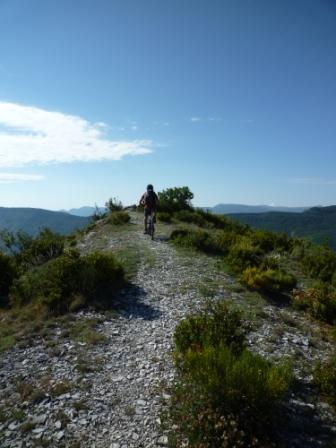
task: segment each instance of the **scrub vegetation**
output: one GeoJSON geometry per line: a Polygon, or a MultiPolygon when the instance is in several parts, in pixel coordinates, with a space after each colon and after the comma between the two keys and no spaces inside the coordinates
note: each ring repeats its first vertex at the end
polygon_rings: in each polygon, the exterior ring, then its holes
{"type": "MultiPolygon", "coordinates": [[[[113,301],[117,292],[126,282],[125,270],[112,252],[92,251],[83,255],[76,247],[78,237],[84,236],[86,232],[80,231],[77,236],[73,233],[67,237],[54,232],[48,229],[43,229],[38,236],[33,237],[21,231],[14,234],[8,231],[1,231],[1,245],[4,249],[0,254],[0,350],[6,350],[25,337],[29,339],[29,335],[45,330],[46,322],[60,316],[86,308],[105,310],[113,308],[113,301]]],[[[107,223],[112,223],[119,226],[129,222],[130,217],[126,212],[115,209],[106,214],[105,219],[107,223]]],[[[90,223],[91,229],[96,227],[90,223]]]]}
{"type": "Polygon", "coordinates": [[[246,325],[243,320],[241,312],[226,303],[220,302],[208,307],[199,314],[189,317],[177,326],[175,334],[175,351],[174,356],[178,374],[178,379],[173,389],[173,396],[170,417],[176,428],[171,438],[171,446],[180,447],[188,440],[188,446],[197,447],[229,447],[268,446],[282,400],[288,391],[292,380],[292,371],[290,363],[274,364],[247,350],[245,340],[246,325]]]}
{"type": "MultiPolygon", "coordinates": [[[[267,440],[269,434],[265,428],[271,429],[279,404],[290,386],[291,372],[289,365],[275,365],[247,351],[242,342],[242,326],[236,312],[224,307],[208,313],[192,316],[177,327],[175,335],[175,360],[179,375],[179,380],[173,394],[173,403],[170,417],[178,429],[175,433],[172,442],[173,446],[183,446],[186,440],[194,447],[269,446],[267,440]]],[[[169,237],[172,244],[184,250],[200,252],[218,259],[218,265],[226,270],[248,289],[275,303],[286,303],[309,314],[313,319],[332,326],[336,325],[336,253],[326,245],[318,245],[308,240],[290,237],[284,233],[276,233],[266,230],[257,230],[232,219],[193,208],[189,202],[187,207],[173,210],[171,206],[161,208],[159,219],[174,227],[169,237]]],[[[336,406],[335,389],[336,379],[335,357],[314,366],[314,382],[322,394],[332,405],[336,406]]]]}
{"type": "MultiPolygon", "coordinates": [[[[7,350],[16,343],[28,343],[38,334],[47,334],[50,328],[60,327],[64,338],[90,345],[107,343],[104,335],[97,329],[98,321],[88,319],[83,323],[76,319],[76,312],[83,309],[114,310],[114,300],[118,292],[135,273],[141,256],[142,266],[155,263],[141,246],[141,238],[135,246],[133,236],[128,242],[118,246],[118,235],[138,235],[139,227],[133,222],[142,223],[140,215],[130,215],[114,197],[107,204],[107,213],[95,216],[88,230],[65,237],[44,228],[36,238],[21,232],[2,232],[1,239],[3,250],[0,254],[0,350],[7,350]]],[[[282,406],[293,383],[293,370],[290,362],[269,361],[248,349],[247,335],[253,322],[241,310],[223,301],[212,299],[201,310],[183,320],[177,325],[174,336],[175,346],[173,355],[178,379],[172,389],[169,421],[174,430],[169,442],[172,447],[190,446],[199,448],[222,447],[273,446],[274,429],[282,412],[282,406]]],[[[169,234],[169,240],[179,251],[196,256],[202,254],[203,260],[214,260],[213,266],[229,274],[236,279],[235,288],[241,288],[252,301],[257,296],[263,300],[295,307],[329,328],[336,324],[336,254],[325,245],[316,245],[309,241],[265,230],[255,230],[246,225],[225,217],[194,208],[191,203],[193,195],[187,186],[165,190],[159,194],[158,230],[164,228],[169,234]]],[[[335,357],[313,367],[315,385],[331,404],[335,406],[336,365],[335,357]]],[[[211,282],[197,286],[202,296],[210,297],[219,285],[211,282]]],[[[33,396],[29,387],[24,384],[18,392],[32,400],[42,400],[44,395],[33,396]]],[[[92,368],[87,360],[79,358],[76,369],[82,372],[90,372],[92,368]]],[[[53,393],[61,393],[70,385],[62,384],[53,393]]],[[[134,411],[129,407],[129,416],[134,411]]],[[[50,340],[50,350],[54,349],[50,340]]]]}

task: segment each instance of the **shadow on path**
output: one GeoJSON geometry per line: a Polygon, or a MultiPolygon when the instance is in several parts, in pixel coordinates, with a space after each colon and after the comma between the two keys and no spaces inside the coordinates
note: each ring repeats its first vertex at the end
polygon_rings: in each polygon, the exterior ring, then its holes
{"type": "Polygon", "coordinates": [[[158,309],[148,304],[144,303],[144,301],[147,295],[143,288],[133,284],[128,284],[117,296],[114,300],[114,306],[117,312],[122,312],[123,316],[130,318],[130,317],[137,318],[150,321],[158,319],[162,316],[162,312],[158,309]]]}
{"type": "Polygon", "coordinates": [[[280,309],[293,308],[292,302],[289,294],[278,292],[260,292],[260,294],[269,304],[274,306],[280,309]]]}
{"type": "Polygon", "coordinates": [[[285,406],[284,412],[279,419],[279,446],[282,448],[299,448],[336,447],[336,433],[332,430],[333,422],[327,418],[322,420],[313,404],[316,399],[316,390],[310,385],[301,381],[295,381],[295,394],[285,406]]]}

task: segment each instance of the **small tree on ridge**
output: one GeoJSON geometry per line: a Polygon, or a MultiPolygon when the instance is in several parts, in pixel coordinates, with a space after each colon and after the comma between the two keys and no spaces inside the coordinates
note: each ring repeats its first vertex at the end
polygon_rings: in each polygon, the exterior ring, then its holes
{"type": "Polygon", "coordinates": [[[188,210],[192,208],[191,201],[193,199],[194,195],[187,186],[182,186],[184,187],[179,187],[169,188],[158,193],[158,195],[160,202],[160,210],[164,211],[173,212],[183,210],[188,210]]]}

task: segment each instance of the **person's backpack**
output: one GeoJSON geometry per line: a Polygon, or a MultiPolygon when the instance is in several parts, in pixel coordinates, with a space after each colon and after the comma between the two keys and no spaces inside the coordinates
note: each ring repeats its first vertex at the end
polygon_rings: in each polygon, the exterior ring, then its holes
{"type": "Polygon", "coordinates": [[[150,190],[146,192],[145,197],[145,206],[151,208],[155,208],[156,204],[156,194],[151,190],[150,190]]]}

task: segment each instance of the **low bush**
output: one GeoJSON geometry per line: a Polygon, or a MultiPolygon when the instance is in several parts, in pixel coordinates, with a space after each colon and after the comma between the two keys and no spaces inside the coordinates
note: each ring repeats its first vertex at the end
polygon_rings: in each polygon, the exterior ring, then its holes
{"type": "Polygon", "coordinates": [[[40,265],[48,261],[61,255],[63,252],[66,238],[64,236],[54,232],[47,228],[44,228],[36,238],[32,239],[28,245],[20,252],[17,255],[18,262],[26,269],[31,268],[29,267],[40,265]]]}
{"type": "Polygon", "coordinates": [[[229,435],[237,438],[237,434],[228,434],[221,424],[221,420],[225,421],[232,416],[236,427],[240,434],[239,438],[243,446],[249,446],[242,443],[265,438],[272,422],[272,414],[277,406],[288,390],[291,379],[291,368],[287,365],[273,365],[260,356],[245,350],[238,355],[234,355],[226,345],[221,345],[215,348],[210,346],[199,352],[191,350],[184,355],[183,376],[178,386],[180,394],[178,392],[179,404],[174,400],[177,407],[176,424],[180,426],[182,421],[184,435],[188,437],[190,446],[219,447],[233,446],[234,439],[228,440],[229,435]],[[212,422],[208,420],[205,416],[212,416],[212,422]],[[188,395],[183,397],[184,391],[188,391],[188,395]]]}
{"type": "Polygon", "coordinates": [[[231,230],[227,231],[219,230],[214,233],[213,239],[216,246],[224,255],[227,255],[233,245],[237,242],[240,237],[237,233],[231,230]]]}
{"type": "Polygon", "coordinates": [[[170,239],[174,244],[180,247],[196,249],[202,252],[209,253],[217,253],[218,250],[210,234],[203,230],[177,229],[172,232],[170,239]]]}
{"type": "Polygon", "coordinates": [[[110,198],[105,204],[105,206],[110,212],[121,211],[123,210],[123,205],[121,201],[118,198],[114,197],[112,198],[110,198]]]}
{"type": "Polygon", "coordinates": [[[320,280],[326,282],[330,282],[333,276],[336,271],[336,254],[328,247],[311,244],[305,249],[304,254],[302,260],[302,264],[305,271],[308,275],[312,277],[320,280]]]}
{"type": "Polygon", "coordinates": [[[14,255],[21,252],[30,245],[33,238],[26,233],[22,231],[17,231],[16,233],[8,231],[7,229],[0,230],[0,241],[1,247],[5,248],[7,253],[14,255]]]}
{"type": "Polygon", "coordinates": [[[5,351],[15,345],[16,341],[16,339],[14,335],[11,335],[3,336],[1,334],[0,339],[0,353],[3,351],[5,351]]]}
{"type": "Polygon", "coordinates": [[[302,240],[293,240],[291,252],[290,253],[293,258],[297,261],[301,261],[304,255],[304,245],[302,240]]]}
{"type": "Polygon", "coordinates": [[[293,248],[295,244],[295,240],[287,235],[286,233],[282,232],[278,233],[275,233],[276,237],[275,242],[275,250],[282,252],[290,252],[293,248]]]}
{"type": "Polygon", "coordinates": [[[13,233],[6,231],[1,232],[0,238],[7,250],[15,259],[19,267],[25,270],[44,263],[49,260],[57,257],[63,253],[66,237],[50,230],[51,229],[45,228],[34,238],[24,232],[20,231],[13,233]]]}
{"type": "Polygon", "coordinates": [[[9,290],[14,280],[18,275],[18,270],[13,258],[1,252],[0,253],[0,307],[6,306],[8,302],[7,298],[9,290]]]}
{"type": "Polygon", "coordinates": [[[93,253],[81,257],[77,251],[72,250],[41,266],[34,268],[15,280],[10,290],[10,302],[15,307],[33,303],[53,314],[61,314],[85,305],[102,306],[111,300],[111,295],[124,283],[124,273],[122,268],[116,261],[113,256],[99,253],[93,253]]]}
{"type": "Polygon", "coordinates": [[[203,220],[203,221],[207,223],[209,227],[212,227],[218,229],[225,229],[229,226],[230,220],[222,216],[214,214],[208,211],[205,211],[201,209],[197,209],[196,212],[203,220]]]}
{"type": "Polygon", "coordinates": [[[315,318],[326,322],[333,325],[336,321],[336,288],[335,288],[329,284],[321,282],[317,282],[310,288],[303,290],[294,290],[293,295],[293,303],[299,308],[307,309],[315,318]]]}
{"type": "Polygon", "coordinates": [[[241,273],[248,267],[254,266],[258,266],[262,262],[263,252],[260,248],[253,246],[251,240],[246,236],[242,236],[231,246],[227,258],[227,262],[236,273],[241,273]]]}
{"type": "Polygon", "coordinates": [[[189,447],[206,448],[220,447],[271,446],[269,435],[274,427],[276,412],[281,401],[287,392],[292,378],[292,370],[289,364],[274,365],[244,348],[244,332],[240,313],[220,303],[215,309],[199,316],[194,316],[183,321],[177,326],[175,335],[176,347],[175,357],[178,370],[178,379],[173,389],[170,417],[176,428],[171,438],[171,446],[180,447],[185,446],[186,440],[189,447]]]}
{"type": "Polygon", "coordinates": [[[331,284],[335,289],[336,287],[336,271],[335,271],[332,276],[331,280],[331,284]]]}
{"type": "Polygon", "coordinates": [[[267,253],[275,250],[282,251],[288,251],[290,248],[292,243],[286,234],[282,233],[277,233],[264,230],[251,230],[249,236],[251,242],[253,246],[260,248],[264,253],[267,253]]]}
{"type": "Polygon", "coordinates": [[[166,223],[171,223],[172,219],[172,214],[167,212],[159,212],[158,214],[157,212],[157,217],[158,221],[166,223]]]}
{"type": "Polygon", "coordinates": [[[313,372],[313,380],[315,384],[319,389],[321,393],[332,406],[336,409],[336,355],[332,355],[326,362],[315,365],[313,372]]]}
{"type": "MultiPolygon", "coordinates": [[[[97,206],[97,204],[96,203],[94,211],[91,217],[92,222],[95,222],[100,220],[106,217],[107,213],[107,209],[102,209],[97,206]]],[[[110,201],[112,201],[111,198],[110,201]]],[[[109,210],[111,211],[110,208],[109,210]]]]}
{"type": "Polygon", "coordinates": [[[74,248],[77,244],[77,238],[78,236],[74,233],[71,234],[66,237],[67,244],[69,245],[69,246],[74,248]]]}
{"type": "Polygon", "coordinates": [[[245,284],[251,289],[259,291],[272,292],[287,292],[293,289],[296,285],[296,280],[294,276],[283,271],[279,269],[273,269],[271,268],[263,269],[256,267],[249,267],[244,270],[242,275],[242,279],[245,284]]]}
{"type": "Polygon", "coordinates": [[[241,313],[238,309],[234,309],[225,302],[216,302],[208,307],[204,312],[194,316],[191,316],[180,322],[175,331],[174,338],[176,347],[178,352],[184,354],[190,349],[198,351],[209,345],[216,346],[223,344],[227,345],[234,353],[238,353],[242,351],[244,346],[245,334],[241,313]]]}
{"type": "Polygon", "coordinates": [[[182,210],[174,213],[174,218],[175,218],[180,221],[192,224],[194,224],[201,227],[206,227],[207,223],[207,221],[198,213],[192,210],[182,210]]]}
{"type": "Polygon", "coordinates": [[[236,233],[238,235],[245,235],[249,231],[249,227],[246,225],[234,220],[222,215],[218,215],[201,209],[195,210],[208,224],[208,226],[216,229],[223,230],[236,233]]]}
{"type": "Polygon", "coordinates": [[[114,225],[122,225],[128,223],[130,220],[130,216],[127,212],[119,211],[113,211],[115,212],[111,212],[108,217],[108,222],[114,225]]]}

